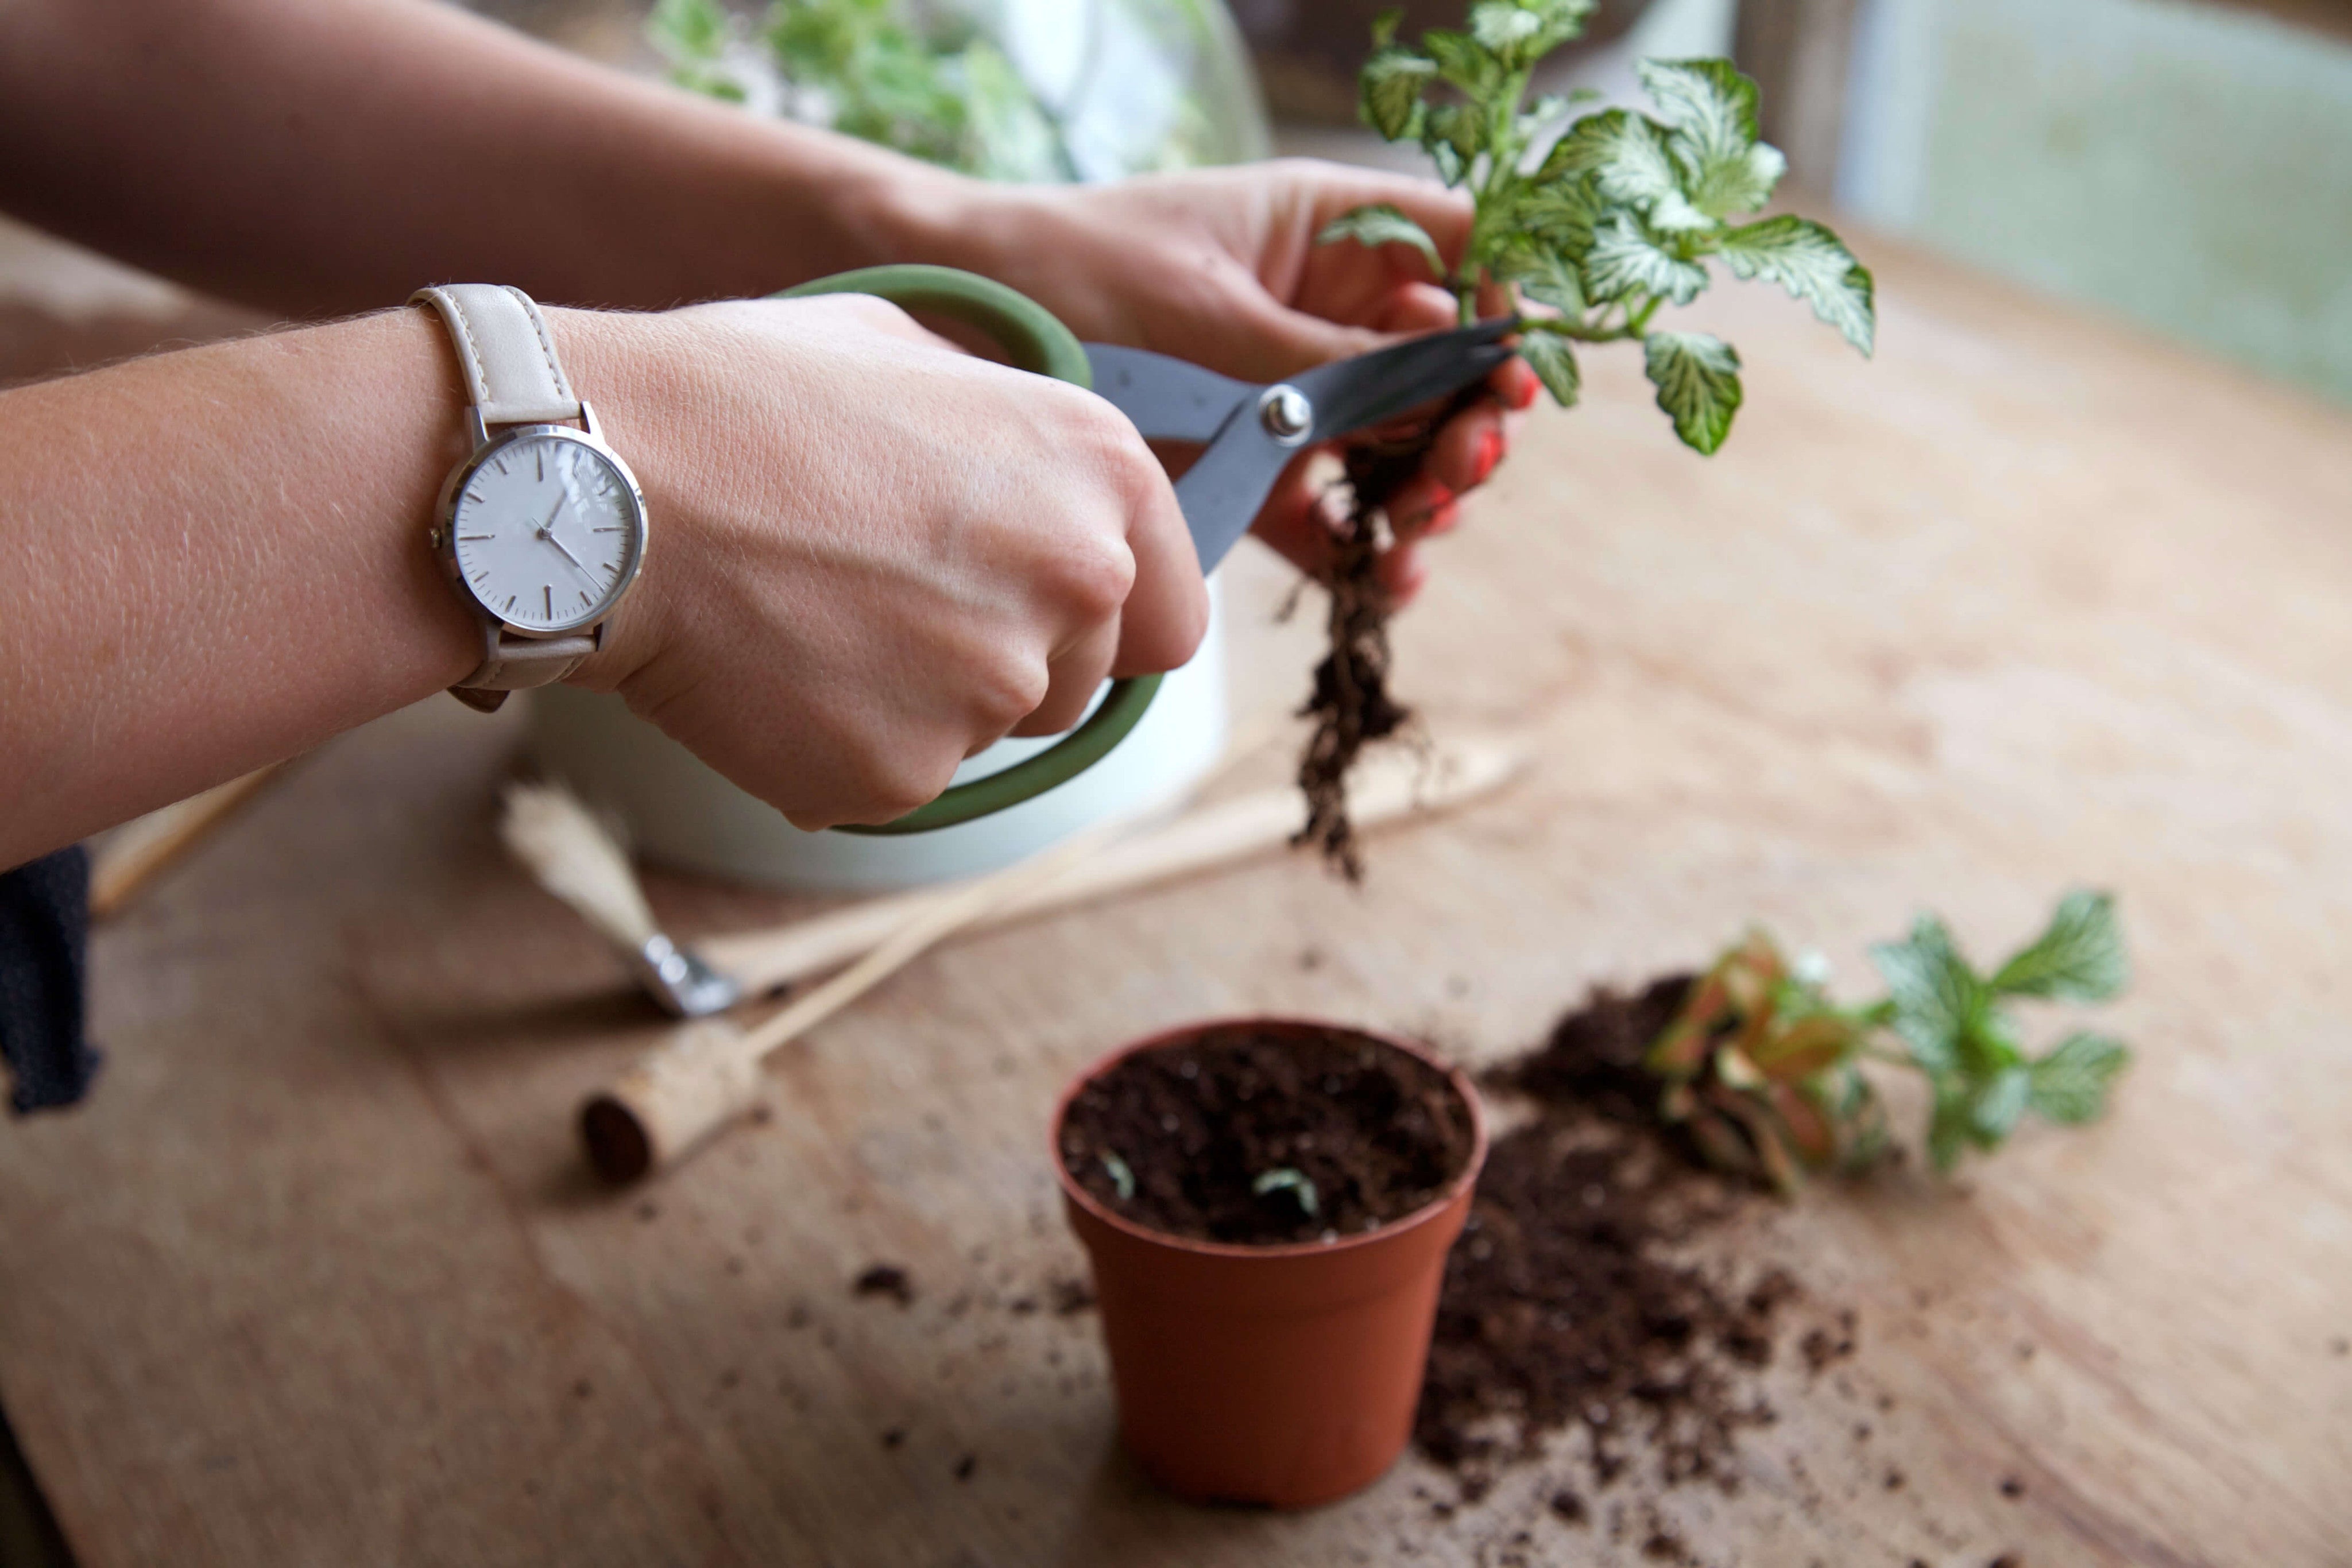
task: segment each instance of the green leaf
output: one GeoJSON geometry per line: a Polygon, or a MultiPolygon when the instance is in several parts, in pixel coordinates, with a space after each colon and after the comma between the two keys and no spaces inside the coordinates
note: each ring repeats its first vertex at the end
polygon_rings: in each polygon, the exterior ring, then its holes
{"type": "Polygon", "coordinates": [[[1873,946],[1869,956],[1888,986],[1895,1010],[1895,1026],[1912,1048],[1916,1060],[1931,1071],[1948,1071],[1957,1064],[1961,1034],[1979,1005],[1982,985],[1959,952],[1944,923],[1931,915],[1920,915],[1906,941],[1873,946]]]}
{"type": "Polygon", "coordinates": [[[1371,35],[1375,49],[1385,49],[1393,44],[1397,30],[1406,14],[1403,6],[1395,6],[1383,11],[1376,16],[1372,23],[1371,35]]]}
{"type": "Polygon", "coordinates": [[[2128,1063],[2131,1053],[2119,1040],[2084,1031],[2071,1036],[2031,1066],[2031,1107],[2037,1114],[2058,1124],[2075,1124],[2094,1120],[2104,1112],[2111,1082],[2128,1063]]]}
{"type": "Polygon", "coordinates": [[[1969,1104],[1969,1129],[1971,1139],[1983,1148],[1994,1148],[2006,1139],[2027,1106],[2032,1092],[2032,1074],[2026,1067],[2010,1067],[1978,1087],[1969,1104]]]}
{"type": "Polygon", "coordinates": [[[1428,260],[1433,277],[1444,278],[1446,270],[1435,243],[1418,224],[1392,204],[1381,204],[1357,208],[1327,225],[1317,236],[1318,245],[1350,239],[1369,249],[1394,243],[1412,245],[1428,260]]]}
{"type": "Polygon", "coordinates": [[[1413,50],[1389,44],[1379,49],[1362,68],[1360,77],[1360,109],[1365,122],[1390,141],[1418,139],[1425,111],[1421,96],[1438,72],[1435,62],[1413,50]]]}
{"type": "Polygon", "coordinates": [[[1707,334],[1653,331],[1644,338],[1646,371],[1657,390],[1657,404],[1671,416],[1678,437],[1702,455],[1716,452],[1727,434],[1742,397],[1738,353],[1727,344],[1707,334]]]}
{"type": "Polygon", "coordinates": [[[1816,222],[1784,214],[1727,230],[1720,237],[1718,254],[1736,278],[1775,281],[1811,308],[1819,319],[1835,328],[1860,351],[1869,356],[1874,343],[1874,286],[1871,274],[1860,265],[1832,232],[1816,222]]]}
{"type": "Polygon", "coordinates": [[[1571,317],[1580,316],[1585,308],[1580,278],[1576,268],[1555,250],[1516,237],[1489,263],[1489,270],[1496,279],[1516,285],[1524,296],[1571,317]]]}
{"type": "Polygon", "coordinates": [[[1438,75],[1478,104],[1496,96],[1500,87],[1505,68],[1496,56],[1469,34],[1447,29],[1432,29],[1423,34],[1422,47],[1436,63],[1438,75]]]}
{"type": "Polygon", "coordinates": [[[1535,176],[1539,185],[1589,180],[1598,196],[1635,208],[1656,229],[1677,232],[1715,228],[1717,221],[1694,206],[1685,195],[1677,168],[1667,148],[1664,129],[1641,117],[1616,109],[1581,119],[1555,142],[1535,176]]]}
{"type": "Polygon", "coordinates": [[[2080,889],[2070,892],[2059,903],[2044,933],[2010,957],[1990,982],[1992,989],[2000,994],[2088,1002],[2106,1001],[2120,993],[2129,979],[2129,964],[2111,894],[2080,889]]]}
{"type": "Polygon", "coordinates": [[[1555,332],[1529,329],[1518,346],[1518,351],[1560,407],[1573,406],[1578,400],[1581,378],[1570,340],[1555,332]]]}
{"type": "Polygon", "coordinates": [[[1459,186],[1470,172],[1470,162],[1447,141],[1423,136],[1423,145],[1433,160],[1442,182],[1449,187],[1459,186]]]}
{"type": "Polygon", "coordinates": [[[1707,279],[1704,268],[1670,252],[1631,214],[1621,211],[1598,230],[1583,262],[1588,297],[1596,301],[1620,300],[1639,293],[1670,298],[1677,305],[1686,304],[1706,287],[1707,279]]]}
{"type": "Polygon", "coordinates": [[[1434,155],[1441,147],[1449,148],[1465,168],[1487,146],[1487,125],[1485,116],[1473,106],[1444,103],[1427,110],[1419,138],[1424,147],[1434,155]]]}

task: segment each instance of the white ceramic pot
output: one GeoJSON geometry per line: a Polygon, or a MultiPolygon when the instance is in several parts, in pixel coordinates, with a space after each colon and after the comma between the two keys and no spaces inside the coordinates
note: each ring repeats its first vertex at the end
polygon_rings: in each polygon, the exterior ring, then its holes
{"type": "MultiPolygon", "coordinates": [[[[542,772],[565,781],[593,806],[617,813],[643,858],[669,868],[795,891],[872,892],[976,875],[1011,863],[1108,816],[1144,813],[1179,799],[1213,765],[1225,745],[1228,723],[1222,596],[1213,578],[1211,626],[1194,660],[1165,679],[1154,702],[1132,732],[1103,761],[1060,787],[994,815],[927,833],[887,837],[801,831],[772,808],[733,785],[614,697],[559,685],[534,694],[529,728],[530,752],[542,772]]],[[[954,777],[959,784],[996,772],[1054,743],[1058,737],[1004,740],[966,761],[954,777]]]]}

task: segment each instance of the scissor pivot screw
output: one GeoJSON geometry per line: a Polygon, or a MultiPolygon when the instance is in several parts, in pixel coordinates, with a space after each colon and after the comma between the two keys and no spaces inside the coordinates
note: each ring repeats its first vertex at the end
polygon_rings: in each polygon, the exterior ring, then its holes
{"type": "Polygon", "coordinates": [[[1286,384],[1277,384],[1267,389],[1260,399],[1259,412],[1262,425],[1278,444],[1288,446],[1301,444],[1306,441],[1312,428],[1313,412],[1309,400],[1297,389],[1286,384]]]}

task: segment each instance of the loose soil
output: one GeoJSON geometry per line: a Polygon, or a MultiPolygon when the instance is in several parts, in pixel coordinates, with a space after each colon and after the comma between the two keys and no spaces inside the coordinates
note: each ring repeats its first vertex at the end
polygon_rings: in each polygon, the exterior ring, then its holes
{"type": "MultiPolygon", "coordinates": [[[[1649,1451],[1664,1485],[1706,1480],[1732,1488],[1738,1436],[1776,1417],[1755,1391],[1756,1375],[1773,1359],[1779,1321],[1804,1291],[1787,1270],[1771,1266],[1739,1276],[1690,1258],[1689,1242],[1767,1200],[1706,1168],[1681,1135],[1655,1120],[1657,1082],[1640,1067],[1642,1053],[1680,1007],[1692,977],[1674,975],[1631,997],[1599,989],[1559,1023],[1545,1046],[1486,1075],[1487,1088],[1527,1103],[1532,1117],[1492,1144],[1464,1235],[1450,1257],[1414,1437],[1423,1454],[1455,1473],[1466,1496],[1483,1495],[1498,1468],[1539,1458],[1552,1435],[1571,1427],[1584,1434],[1595,1482],[1605,1487],[1627,1469],[1635,1446],[1649,1451]]],[[[1582,1498],[1564,1490],[1553,1504],[1563,1518],[1583,1511],[1582,1498]]],[[[1851,1317],[1831,1344],[1852,1351],[1851,1317]]]]}
{"type": "Polygon", "coordinates": [[[1390,502],[1421,470],[1447,421],[1490,396],[1483,384],[1461,391],[1433,416],[1349,447],[1344,455],[1348,516],[1334,528],[1334,558],[1322,581],[1328,593],[1327,629],[1328,653],[1314,672],[1312,691],[1301,715],[1316,721],[1297,776],[1309,815],[1294,842],[1313,847],[1350,882],[1361,881],[1361,857],[1348,810],[1347,778],[1365,746],[1392,737],[1412,716],[1389,691],[1390,648],[1387,626],[1395,607],[1378,579],[1381,559],[1395,534],[1390,502]]]}
{"type": "Polygon", "coordinates": [[[1465,1166],[1474,1141],[1471,1113],[1442,1071],[1413,1056],[1364,1037],[1340,1032],[1303,1038],[1236,1024],[1181,1043],[1132,1054],[1082,1089],[1071,1101],[1061,1132],[1063,1158],[1073,1176],[1105,1207],[1150,1229],[1177,1236],[1250,1246],[1309,1241],[1373,1229],[1429,1204],[1465,1166]],[[1313,1213],[1296,1183],[1259,1191],[1262,1176],[1293,1171],[1313,1185],[1313,1213]]]}

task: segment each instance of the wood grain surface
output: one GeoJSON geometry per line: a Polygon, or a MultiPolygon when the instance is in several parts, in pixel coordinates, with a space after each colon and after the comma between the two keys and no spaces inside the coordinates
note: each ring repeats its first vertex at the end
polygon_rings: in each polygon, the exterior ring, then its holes
{"type": "MultiPolygon", "coordinates": [[[[1093,1319],[1052,1311],[1049,1288],[1082,1267],[1054,1205],[1043,1120],[1064,1078],[1129,1035],[1204,1015],[1277,1008],[1417,1030],[1477,1060],[1523,1049],[1586,985],[1689,964],[1757,917],[1864,985],[1863,948],[1933,904],[1981,954],[2023,936],[2069,882],[2118,890],[2139,977],[2108,1021],[2140,1049],[2111,1119],[2081,1134],[2035,1130],[1956,1184],[1901,1172],[1866,1187],[1822,1186],[1738,1241],[1859,1312],[1856,1356],[1817,1379],[1785,1354],[1766,1381],[1781,1419],[1746,1441],[1740,1490],[1665,1492],[1654,1510],[1706,1564],[2352,1564],[2352,417],[1873,246],[1885,289],[1882,358],[1864,366],[1790,301],[1757,289],[1706,308],[1752,367],[1738,430],[1712,462],[1675,446],[1629,356],[1591,354],[1585,407],[1537,419],[1400,631],[1399,680],[1435,727],[1536,727],[1544,744],[1534,775],[1490,801],[1378,841],[1360,893],[1292,858],[956,941],[779,1055],[767,1117],[650,1189],[613,1197],[585,1177],[569,1115],[664,1027],[593,938],[500,860],[488,821],[519,730],[440,700],[335,743],[241,816],[98,941],[94,1023],[110,1062],[87,1108],[0,1128],[0,1398],[87,1568],[135,1564],[831,1564],[951,1568],[1639,1563],[1643,1533],[1564,1526],[1541,1506],[1569,1457],[1513,1474],[1481,1504],[1437,1518],[1416,1459],[1358,1499],[1301,1517],[1184,1509],[1155,1496],[1119,1458],[1093,1319]],[[877,1260],[908,1269],[913,1304],[852,1297],[851,1279],[877,1260]]],[[[1283,578],[1253,550],[1234,570],[1244,702],[1278,706],[1299,695],[1314,630],[1269,623],[1283,578]]],[[[688,933],[777,919],[778,898],[657,882],[664,924],[688,933]]]]}

